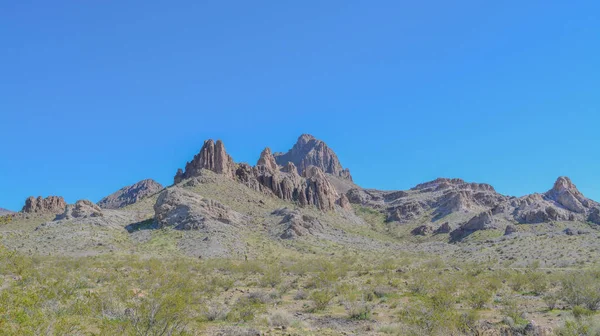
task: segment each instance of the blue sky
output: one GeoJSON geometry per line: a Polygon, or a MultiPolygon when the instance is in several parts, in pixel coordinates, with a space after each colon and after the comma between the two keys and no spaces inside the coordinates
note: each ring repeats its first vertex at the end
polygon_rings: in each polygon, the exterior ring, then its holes
{"type": "Polygon", "coordinates": [[[569,175],[587,196],[600,200],[600,4],[596,1],[96,1],[0,1],[0,153],[0,206],[18,211],[28,195],[63,195],[69,203],[84,198],[96,201],[123,186],[148,177],[169,185],[175,172],[199,150],[205,138],[221,138],[236,161],[255,163],[264,145],[281,152],[290,148],[301,133],[310,133],[328,142],[362,187],[402,190],[441,176],[491,183],[499,192],[517,196],[549,189],[558,175],[569,175]]]}

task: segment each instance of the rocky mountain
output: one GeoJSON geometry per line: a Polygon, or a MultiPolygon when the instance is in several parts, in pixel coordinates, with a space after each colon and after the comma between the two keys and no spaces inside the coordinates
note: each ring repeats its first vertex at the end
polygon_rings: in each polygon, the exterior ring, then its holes
{"type": "Polygon", "coordinates": [[[514,232],[514,228],[508,228],[508,225],[517,224],[536,224],[548,222],[589,222],[600,225],[600,204],[584,196],[577,188],[568,177],[559,177],[550,190],[542,194],[532,194],[517,198],[510,198],[498,203],[488,210],[480,214],[464,224],[454,232],[454,237],[460,237],[475,231],[505,226],[507,232],[514,232]]]}
{"type": "Polygon", "coordinates": [[[275,153],[274,156],[276,163],[284,167],[289,162],[294,164],[300,174],[310,166],[315,166],[321,169],[324,173],[331,174],[338,177],[352,181],[352,177],[349,170],[343,168],[335,152],[322,141],[317,139],[311,135],[307,134],[303,134],[298,139],[295,145],[286,153],[275,153]]]}
{"type": "Polygon", "coordinates": [[[26,199],[24,207],[22,209],[22,213],[33,214],[57,214],[62,213],[65,209],[67,204],[62,197],[58,196],[51,196],[44,198],[40,196],[36,198],[32,196],[26,199]]]}
{"type": "Polygon", "coordinates": [[[211,139],[205,141],[200,151],[191,161],[187,163],[184,170],[179,169],[174,178],[175,185],[185,179],[200,175],[202,169],[210,170],[229,177],[234,178],[235,164],[232,158],[226,152],[224,145],[221,140],[217,140],[216,143],[211,139]]]}
{"type": "Polygon", "coordinates": [[[226,151],[223,144],[219,139],[216,143],[211,140],[207,140],[197,155],[186,166],[185,171],[179,170],[175,176],[174,180],[176,184],[186,179],[202,176],[202,170],[208,170],[240,182],[254,190],[269,194],[284,200],[296,202],[300,207],[313,206],[325,211],[334,210],[337,203],[341,203],[340,196],[321,168],[317,166],[307,166],[300,170],[290,160],[283,166],[278,165],[277,160],[268,147],[263,150],[254,168],[246,163],[236,164],[226,151]]]}
{"type": "Polygon", "coordinates": [[[8,215],[13,213],[15,212],[2,208],[0,208],[0,216],[8,215]]]}
{"type": "Polygon", "coordinates": [[[380,210],[385,214],[388,222],[409,223],[416,221],[425,221],[454,226],[479,213],[509,198],[496,192],[492,186],[487,184],[469,183],[459,179],[438,178],[438,179],[418,185],[408,191],[381,191],[369,189],[354,188],[347,192],[347,198],[352,203],[380,210]]]}
{"type": "Polygon", "coordinates": [[[100,208],[107,209],[117,209],[137,202],[145,198],[153,195],[161,191],[164,187],[157,182],[151,179],[146,179],[129,186],[124,187],[112,194],[105,197],[97,203],[100,208]]]}

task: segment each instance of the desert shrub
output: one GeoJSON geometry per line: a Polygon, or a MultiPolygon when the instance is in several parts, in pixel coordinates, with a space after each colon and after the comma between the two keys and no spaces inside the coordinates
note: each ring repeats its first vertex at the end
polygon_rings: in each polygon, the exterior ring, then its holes
{"type": "Polygon", "coordinates": [[[476,286],[472,286],[471,288],[467,289],[467,291],[463,296],[465,300],[471,308],[476,309],[483,309],[486,305],[486,304],[490,302],[493,294],[490,290],[476,286]]]}
{"type": "Polygon", "coordinates": [[[308,298],[308,294],[303,290],[298,290],[295,295],[294,298],[294,300],[304,300],[308,298]]]}
{"type": "Polygon", "coordinates": [[[575,306],[572,308],[572,312],[573,316],[577,319],[581,319],[580,318],[594,315],[594,311],[588,309],[584,307],[579,306],[575,306]]]}
{"type": "Polygon", "coordinates": [[[519,306],[515,298],[511,297],[505,297],[502,302],[501,312],[505,318],[504,322],[514,329],[524,328],[528,322],[528,321],[523,318],[524,313],[519,306]]]}
{"type": "Polygon", "coordinates": [[[520,292],[526,289],[529,280],[526,274],[518,272],[515,272],[511,277],[509,281],[509,285],[512,290],[516,292],[520,292]]]}
{"type": "Polygon", "coordinates": [[[559,336],[600,336],[600,327],[597,321],[589,318],[581,319],[570,320],[566,321],[564,325],[559,328],[554,333],[559,336]]]}
{"type": "Polygon", "coordinates": [[[557,307],[558,299],[559,301],[559,296],[555,293],[548,293],[550,294],[546,294],[543,298],[544,301],[548,307],[548,309],[553,310],[557,307]]]}
{"type": "Polygon", "coordinates": [[[209,321],[213,321],[224,320],[227,316],[230,310],[226,306],[218,303],[208,303],[201,311],[201,315],[204,320],[209,321]]]}
{"type": "Polygon", "coordinates": [[[285,312],[278,311],[273,313],[268,316],[268,322],[270,326],[275,327],[288,327],[292,324],[293,320],[291,315],[285,312]]]}
{"type": "Polygon", "coordinates": [[[600,303],[600,281],[596,272],[588,271],[583,271],[581,272],[574,272],[564,275],[561,281],[562,287],[560,293],[561,299],[563,300],[573,307],[578,306],[583,306],[590,310],[598,310],[600,303]]]}
{"type": "Polygon", "coordinates": [[[315,311],[319,311],[323,310],[328,306],[332,299],[333,299],[334,295],[331,291],[327,290],[316,290],[311,293],[310,298],[312,300],[313,304],[313,310],[315,311]]]}
{"type": "Polygon", "coordinates": [[[260,280],[260,285],[263,287],[269,287],[273,288],[280,284],[282,280],[282,274],[281,268],[276,265],[273,265],[266,268],[260,280]]]}
{"type": "Polygon", "coordinates": [[[371,305],[370,305],[363,300],[358,301],[347,301],[343,304],[345,308],[348,313],[350,319],[361,320],[366,320],[370,318],[372,309],[371,305]]]}
{"type": "Polygon", "coordinates": [[[252,321],[258,314],[262,313],[266,310],[263,304],[253,299],[246,297],[242,297],[235,303],[227,315],[227,320],[234,322],[245,322],[252,321]]]}

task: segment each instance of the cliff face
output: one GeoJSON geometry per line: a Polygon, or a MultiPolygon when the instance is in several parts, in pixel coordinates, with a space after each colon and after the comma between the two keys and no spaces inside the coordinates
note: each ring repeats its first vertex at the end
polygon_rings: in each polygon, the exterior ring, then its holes
{"type": "Polygon", "coordinates": [[[216,143],[211,139],[205,141],[200,151],[191,161],[187,163],[184,170],[179,169],[174,178],[174,184],[178,183],[185,179],[200,175],[201,169],[205,169],[234,178],[235,166],[233,159],[227,153],[224,145],[221,140],[217,140],[216,143]]]}

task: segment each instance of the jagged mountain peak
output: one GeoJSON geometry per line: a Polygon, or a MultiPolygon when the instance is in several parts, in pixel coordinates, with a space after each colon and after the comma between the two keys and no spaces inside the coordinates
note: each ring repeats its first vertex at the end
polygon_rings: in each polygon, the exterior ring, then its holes
{"type": "Polygon", "coordinates": [[[292,162],[297,168],[300,175],[304,170],[310,166],[315,166],[320,168],[323,172],[349,180],[352,180],[349,170],[343,168],[336,154],[324,141],[320,140],[309,134],[302,134],[292,148],[287,153],[275,153],[274,156],[278,165],[285,166],[288,162],[292,162]]]}
{"type": "Polygon", "coordinates": [[[212,139],[204,140],[204,143],[199,153],[195,155],[193,159],[187,163],[184,170],[179,169],[174,178],[175,185],[185,179],[193,177],[198,175],[202,169],[207,169],[233,178],[235,175],[235,165],[231,156],[227,153],[224,145],[221,140],[213,141],[212,139]]]}

